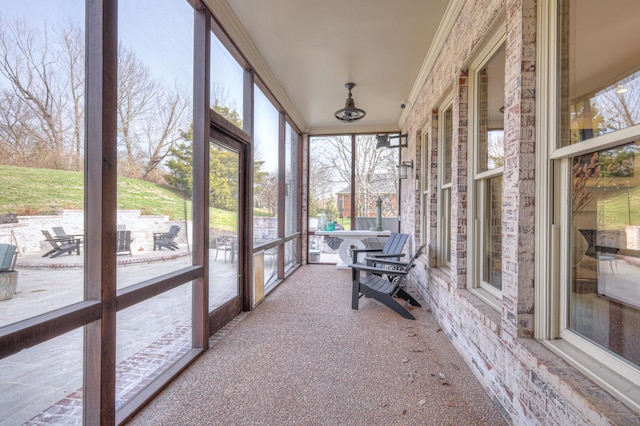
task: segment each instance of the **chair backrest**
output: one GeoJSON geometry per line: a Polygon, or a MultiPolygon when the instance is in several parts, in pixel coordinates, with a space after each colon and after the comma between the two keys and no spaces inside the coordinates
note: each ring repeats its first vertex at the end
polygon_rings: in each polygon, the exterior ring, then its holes
{"type": "Polygon", "coordinates": [[[382,254],[393,253],[400,253],[404,246],[409,235],[401,233],[391,233],[389,237],[386,242],[385,246],[383,247],[382,254]]]}
{"type": "Polygon", "coordinates": [[[9,244],[0,244],[0,271],[5,271],[12,270],[14,266],[15,262],[15,257],[17,246],[9,244]]]}
{"type": "Polygon", "coordinates": [[[124,231],[120,230],[122,231],[117,231],[117,251],[126,251],[130,250],[131,238],[131,231],[124,231]]]}
{"type": "Polygon", "coordinates": [[[418,248],[413,256],[406,265],[404,269],[404,270],[408,272],[415,264],[414,264],[416,259],[421,255],[425,245],[423,245],[418,248]]]}
{"type": "Polygon", "coordinates": [[[173,224],[168,232],[171,238],[175,238],[181,229],[180,226],[174,225],[173,224]]]}
{"type": "Polygon", "coordinates": [[[65,232],[63,227],[52,227],[53,232],[56,236],[61,237],[67,236],[66,232],[65,232]]]}
{"type": "Polygon", "coordinates": [[[46,241],[50,243],[50,245],[54,248],[59,248],[59,245],[57,241],[55,241],[55,240],[47,230],[41,230],[41,232],[44,236],[46,241]]]}

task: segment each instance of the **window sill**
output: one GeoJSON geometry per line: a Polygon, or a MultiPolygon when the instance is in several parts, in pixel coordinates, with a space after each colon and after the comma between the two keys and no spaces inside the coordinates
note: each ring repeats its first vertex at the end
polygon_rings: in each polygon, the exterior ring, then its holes
{"type": "Polygon", "coordinates": [[[483,288],[473,288],[468,290],[483,301],[487,305],[495,311],[501,314],[502,308],[502,300],[483,288]]]}
{"type": "MultiPolygon", "coordinates": [[[[565,360],[579,371],[610,393],[621,402],[636,412],[640,412],[640,385],[631,381],[617,373],[604,364],[595,359],[565,340],[559,339],[555,340],[542,341],[550,350],[565,360]]],[[[584,398],[589,400],[595,407],[611,420],[618,424],[615,419],[621,416],[627,417],[622,408],[586,386],[575,386],[577,391],[582,393],[584,398]]]]}

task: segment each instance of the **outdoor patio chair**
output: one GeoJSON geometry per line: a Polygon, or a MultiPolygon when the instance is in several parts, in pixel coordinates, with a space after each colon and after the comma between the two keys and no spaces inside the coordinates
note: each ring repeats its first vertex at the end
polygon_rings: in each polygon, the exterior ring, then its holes
{"type": "Polygon", "coordinates": [[[223,252],[224,256],[224,260],[226,264],[227,258],[227,251],[231,255],[232,260],[233,258],[232,250],[234,249],[234,245],[231,237],[226,236],[224,237],[219,237],[215,238],[215,247],[216,251],[215,255],[214,260],[218,260],[217,259],[219,252],[223,252]]]}
{"type": "Polygon", "coordinates": [[[156,249],[160,250],[164,247],[172,251],[179,249],[179,247],[174,240],[179,232],[181,228],[176,225],[172,225],[169,231],[165,233],[154,233],[153,236],[154,241],[153,248],[154,252],[156,249]]]}
{"type": "Polygon", "coordinates": [[[46,241],[50,244],[52,248],[49,252],[46,253],[41,257],[45,257],[49,256],[53,258],[57,257],[65,253],[70,254],[75,251],[77,255],[80,255],[80,240],[78,239],[60,240],[56,239],[46,230],[41,230],[41,232],[44,236],[46,241]]]}
{"type": "Polygon", "coordinates": [[[381,266],[376,264],[376,259],[400,261],[398,260],[405,255],[402,250],[409,236],[408,234],[398,233],[391,233],[382,249],[373,248],[357,249],[351,249],[353,263],[358,263],[358,255],[361,253],[368,253],[368,256],[364,260],[368,266],[381,266]]]}
{"type": "Polygon", "coordinates": [[[359,298],[363,296],[375,299],[384,304],[405,318],[413,320],[416,318],[406,309],[408,305],[421,307],[420,303],[407,292],[407,282],[406,278],[411,268],[415,267],[415,261],[424,248],[424,244],[416,252],[409,262],[400,262],[384,259],[376,259],[376,263],[392,266],[394,268],[389,269],[374,267],[359,263],[354,263],[349,265],[352,270],[352,309],[358,310],[359,298]],[[404,300],[404,303],[399,303],[398,298],[404,300]],[[363,271],[365,272],[365,277],[360,277],[363,271]],[[388,276],[393,276],[391,280],[387,279],[388,276]]]}
{"type": "Polygon", "coordinates": [[[131,244],[134,240],[131,236],[131,231],[118,230],[117,233],[117,248],[116,250],[117,254],[124,254],[128,253],[132,257],[131,244]]]}
{"type": "Polygon", "coordinates": [[[82,244],[82,239],[83,235],[81,234],[67,234],[64,229],[63,227],[52,227],[53,232],[55,237],[54,238],[59,241],[65,241],[67,240],[71,242],[76,239],[80,240],[80,244],[82,244]]]}
{"type": "Polygon", "coordinates": [[[15,265],[17,254],[17,246],[9,244],[0,244],[0,272],[5,271],[13,270],[15,265]]]}

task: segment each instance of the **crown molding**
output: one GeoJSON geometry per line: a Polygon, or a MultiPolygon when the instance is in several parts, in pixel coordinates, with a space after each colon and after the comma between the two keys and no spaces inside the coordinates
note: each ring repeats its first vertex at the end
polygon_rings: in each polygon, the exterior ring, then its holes
{"type": "Polygon", "coordinates": [[[451,0],[448,5],[443,18],[438,27],[436,34],[423,63],[410,93],[408,100],[409,104],[409,108],[405,108],[402,112],[399,119],[398,124],[400,128],[404,127],[409,114],[413,107],[418,96],[428,77],[431,72],[436,60],[442,49],[446,40],[450,34],[466,0],[451,0]]]}

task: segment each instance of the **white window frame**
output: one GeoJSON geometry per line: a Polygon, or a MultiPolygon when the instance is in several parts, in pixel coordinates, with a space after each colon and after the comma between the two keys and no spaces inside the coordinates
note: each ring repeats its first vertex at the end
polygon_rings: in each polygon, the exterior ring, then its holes
{"type": "Polygon", "coordinates": [[[479,113],[477,105],[478,73],[501,47],[505,46],[506,34],[506,27],[503,23],[486,43],[483,49],[478,53],[477,57],[471,64],[469,68],[469,85],[468,89],[469,115],[469,126],[468,133],[472,146],[469,152],[473,153],[469,158],[469,186],[471,190],[468,195],[468,205],[473,206],[470,213],[474,219],[469,223],[468,242],[472,248],[473,255],[468,259],[468,274],[473,279],[468,280],[468,288],[496,310],[501,310],[502,304],[502,291],[482,280],[484,263],[482,259],[485,251],[486,235],[486,210],[485,205],[487,184],[489,179],[503,175],[504,167],[500,167],[490,170],[479,172],[479,134],[478,130],[479,120],[479,113]]]}
{"type": "MultiPolygon", "coordinates": [[[[451,255],[452,222],[451,217],[451,200],[453,173],[453,168],[451,163],[452,176],[450,182],[444,183],[445,165],[445,145],[446,141],[445,116],[446,111],[450,108],[452,113],[452,120],[454,119],[453,114],[453,95],[451,93],[441,105],[438,110],[438,154],[437,193],[437,212],[438,216],[437,227],[437,267],[443,267],[450,268],[451,264],[450,260],[447,260],[447,252],[451,255]]],[[[450,138],[453,142],[453,133],[450,138]]],[[[453,164],[453,154],[451,160],[453,164]]],[[[453,145],[451,148],[453,152],[453,145]]]]}
{"type": "Polygon", "coordinates": [[[569,307],[570,263],[569,253],[571,224],[571,159],[576,156],[640,140],[640,124],[593,138],[570,146],[560,147],[556,143],[559,132],[557,116],[559,109],[556,103],[559,88],[557,51],[558,31],[558,0],[538,2],[538,19],[537,30],[539,45],[537,56],[537,75],[538,101],[536,107],[536,131],[539,136],[536,151],[536,230],[535,250],[536,254],[536,270],[535,337],[579,370],[622,401],[636,410],[640,410],[640,368],[636,367],[594,344],[569,329],[568,318],[569,307]]]}

